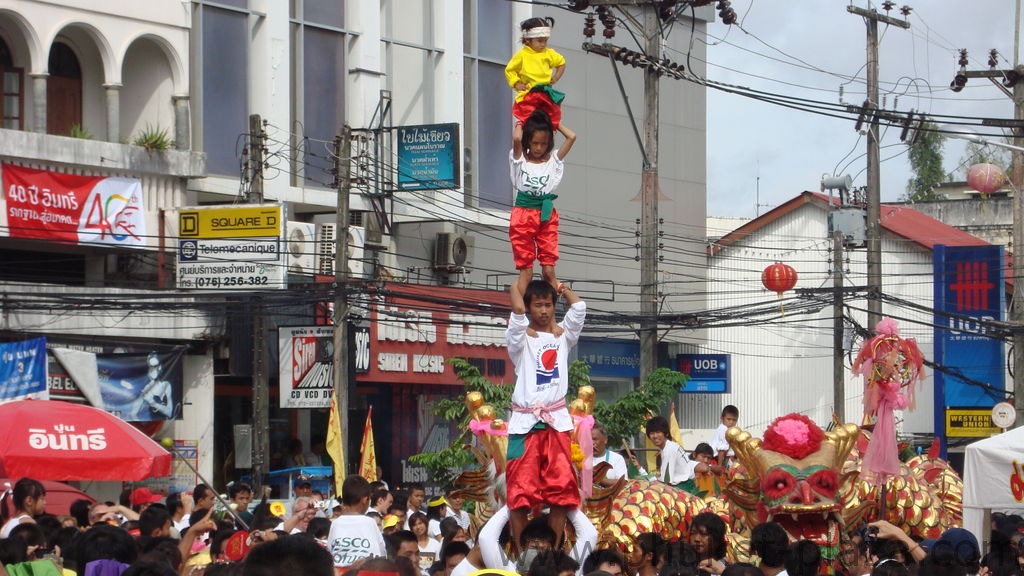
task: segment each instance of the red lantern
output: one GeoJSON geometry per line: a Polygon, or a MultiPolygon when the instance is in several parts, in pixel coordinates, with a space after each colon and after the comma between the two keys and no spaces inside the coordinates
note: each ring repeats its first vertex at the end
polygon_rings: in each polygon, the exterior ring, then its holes
{"type": "Polygon", "coordinates": [[[792,267],[779,261],[766,267],[762,273],[762,284],[769,290],[776,292],[781,299],[784,292],[791,289],[796,285],[798,276],[796,270],[792,267]]]}
{"type": "Polygon", "coordinates": [[[995,165],[987,163],[979,163],[971,166],[968,171],[967,180],[968,185],[973,189],[981,193],[983,197],[998,191],[1006,184],[1007,179],[1005,174],[1001,168],[995,165]]]}

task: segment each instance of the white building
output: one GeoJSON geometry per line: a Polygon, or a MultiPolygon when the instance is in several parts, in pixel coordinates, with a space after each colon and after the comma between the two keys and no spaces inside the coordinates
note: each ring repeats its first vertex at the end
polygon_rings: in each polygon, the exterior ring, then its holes
{"type": "MultiPolygon", "coordinates": [[[[263,197],[284,206],[290,221],[333,222],[336,200],[331,143],[344,124],[367,130],[357,142],[350,222],[366,228],[361,261],[365,276],[390,281],[502,290],[514,274],[505,227],[512,197],[507,164],[512,94],[504,80],[503,66],[518,45],[518,22],[533,14],[556,18],[552,46],[566,55],[564,121],[580,134],[556,202],[562,217],[562,256],[558,271],[590,302],[595,331],[634,341],[639,309],[638,202],[643,161],[632,125],[642,126],[643,77],[641,71],[618,63],[621,87],[609,60],[582,51],[584,14],[502,0],[217,0],[118,2],[0,0],[0,61],[4,89],[0,160],[49,172],[140,178],[148,233],[143,247],[131,249],[11,237],[9,228],[0,228],[0,252],[8,264],[0,278],[7,294],[76,293],[100,301],[128,297],[116,288],[150,299],[172,289],[177,207],[244,202],[251,113],[262,116],[266,135],[263,197]],[[388,184],[395,164],[392,127],[455,122],[459,126],[461,188],[395,193],[388,184]],[[454,271],[436,265],[436,245],[441,232],[470,238],[471,253],[454,271]],[[125,145],[147,130],[174,142],[173,148],[156,152],[125,145]]],[[[19,313],[5,304],[3,329],[8,339],[43,333],[56,342],[113,346],[168,344],[187,346],[184,419],[167,432],[199,443],[199,471],[208,476],[232,473],[221,465],[233,450],[228,425],[249,420],[251,342],[245,301],[183,293],[174,296],[197,304],[187,313],[73,314],[65,306],[19,313]]],[[[665,78],[660,82],[660,186],[662,310],[676,314],[705,308],[703,239],[705,210],[705,90],[699,84],[665,78]]],[[[665,58],[682,63],[691,49],[695,75],[705,76],[705,34],[715,15],[710,7],[678,13],[680,21],[662,41],[665,58]]],[[[326,423],[325,410],[271,410],[272,439],[279,444],[295,434],[309,444],[326,423]]],[[[408,384],[372,383],[379,398],[420,397],[420,405],[453,391],[408,384]]],[[[301,302],[273,317],[267,347],[276,348],[273,324],[314,322],[314,306],[301,302]]],[[[593,376],[601,394],[615,395],[635,384],[634,369],[593,376]]],[[[668,347],[693,345],[700,333],[672,331],[664,337],[668,347]]],[[[637,50],[622,17],[611,42],[637,50]]],[[[431,426],[421,409],[420,428],[431,426]]],[[[604,42],[600,22],[594,42],[604,42]]]]}
{"type": "MultiPolygon", "coordinates": [[[[732,393],[719,395],[695,394],[680,401],[681,425],[685,428],[710,428],[717,424],[717,411],[728,403],[740,408],[739,425],[757,435],[775,418],[790,412],[804,413],[823,426],[831,421],[834,407],[833,374],[832,242],[828,222],[831,200],[821,193],[805,192],[720,238],[709,246],[710,310],[731,310],[738,318],[731,327],[709,328],[707,352],[732,354],[732,393]],[[776,261],[794,266],[800,277],[795,289],[822,290],[817,297],[787,293],[780,299],[761,285],[762,270],[776,261]],[[753,309],[774,306],[774,312],[743,319],[753,309]]],[[[931,310],[933,303],[933,247],[938,244],[950,246],[976,246],[988,243],[906,206],[882,205],[882,294],[931,310]]],[[[902,336],[915,338],[926,359],[933,359],[933,314],[899,301],[885,301],[882,315],[899,318],[902,336]]],[[[928,434],[933,432],[933,371],[926,370],[927,376],[917,395],[917,409],[903,414],[902,432],[928,434]]],[[[846,420],[860,424],[862,415],[863,382],[848,371],[863,339],[858,339],[846,355],[845,404],[846,420]]],[[[865,249],[845,250],[845,286],[866,286],[865,249]]],[[[845,313],[866,329],[866,302],[863,291],[858,297],[845,299],[845,313]]],[[[693,430],[694,441],[710,435],[708,430],[693,430]]]]}

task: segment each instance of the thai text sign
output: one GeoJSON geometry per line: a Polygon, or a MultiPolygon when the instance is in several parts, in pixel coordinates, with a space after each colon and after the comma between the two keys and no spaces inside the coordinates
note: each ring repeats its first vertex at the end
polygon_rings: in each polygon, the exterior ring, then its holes
{"type": "Polygon", "coordinates": [[[989,333],[990,322],[1004,320],[1005,296],[1003,273],[1005,264],[1002,247],[993,245],[977,246],[951,246],[935,245],[933,254],[934,276],[934,340],[934,363],[950,370],[934,372],[936,391],[942,390],[942,397],[936,398],[935,407],[955,407],[990,408],[1004,398],[1005,376],[1005,360],[1002,340],[989,333]]]}
{"type": "Polygon", "coordinates": [[[263,290],[285,288],[286,274],[285,258],[281,250],[283,219],[281,205],[196,208],[182,209],[179,213],[179,235],[177,255],[177,287],[183,289],[263,290]]]}
{"type": "Polygon", "coordinates": [[[47,378],[46,337],[40,337],[27,340],[0,344],[0,400],[10,400],[31,397],[47,399],[47,378]]]}
{"type": "Polygon", "coordinates": [[[459,125],[455,123],[399,127],[397,144],[398,162],[397,182],[399,190],[415,190],[453,188],[459,187],[459,125]]]}
{"type": "Polygon", "coordinates": [[[132,247],[145,246],[150,243],[147,236],[141,180],[133,178],[86,176],[66,174],[3,164],[3,193],[5,204],[4,215],[9,236],[13,238],[39,239],[78,244],[99,244],[132,247]]]}

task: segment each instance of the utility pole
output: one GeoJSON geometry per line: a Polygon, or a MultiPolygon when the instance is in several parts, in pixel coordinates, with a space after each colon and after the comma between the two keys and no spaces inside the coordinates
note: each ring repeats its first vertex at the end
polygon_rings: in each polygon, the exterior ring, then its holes
{"type": "MultiPolygon", "coordinates": [[[[654,69],[644,68],[645,120],[644,136],[645,158],[642,175],[641,254],[641,283],[640,378],[642,383],[657,367],[658,320],[658,259],[657,255],[659,235],[658,207],[659,83],[660,76],[654,69]]],[[[659,15],[655,4],[643,6],[644,22],[645,52],[648,58],[654,61],[661,60],[660,28],[659,15]]]]}
{"type": "Polygon", "coordinates": [[[867,26],[867,59],[866,76],[868,101],[866,105],[871,116],[868,126],[867,147],[867,208],[866,213],[868,310],[868,328],[873,330],[882,317],[881,297],[882,281],[881,252],[880,197],[880,164],[879,119],[875,111],[879,109],[878,22],[906,29],[910,27],[909,22],[878,13],[875,9],[867,10],[849,5],[848,12],[863,17],[867,26]]]}
{"type": "Polygon", "coordinates": [[[844,338],[843,291],[844,287],[843,268],[843,231],[836,229],[832,235],[834,260],[832,268],[833,282],[833,378],[834,412],[840,424],[845,423],[845,389],[844,338]]]}
{"type": "MultiPolygon", "coordinates": [[[[263,482],[269,472],[269,394],[267,336],[265,312],[261,295],[253,296],[252,307],[252,391],[253,428],[252,432],[253,444],[253,486],[255,493],[259,493],[263,482]]],[[[258,113],[249,116],[250,168],[250,185],[246,199],[250,203],[258,204],[263,202],[263,163],[264,135],[262,120],[258,113]]]]}
{"type": "MultiPolygon", "coordinates": [[[[1013,288],[1009,316],[1013,332],[1013,381],[1014,403],[1017,414],[1016,426],[1024,426],[1024,284],[1024,258],[1018,257],[1023,252],[1018,248],[1024,245],[1024,195],[1021,191],[1024,184],[1024,66],[1019,65],[1016,53],[1014,57],[1015,66],[1011,69],[996,69],[997,54],[993,49],[989,59],[989,70],[966,71],[968,61],[966,50],[960,50],[960,69],[949,86],[955,92],[960,92],[970,78],[987,78],[1014,102],[1014,118],[1012,122],[985,120],[983,124],[1011,129],[1013,134],[1013,146],[1006,146],[1012,150],[1010,177],[1014,193],[1012,236],[1013,262],[1013,288]]],[[[1019,24],[1020,15],[1018,10],[1017,20],[1019,24]]]]}
{"type": "Polygon", "coordinates": [[[1024,185],[1024,154],[1021,149],[1024,145],[1024,130],[1020,127],[1024,119],[1024,67],[1017,65],[1015,69],[1013,89],[1014,117],[1018,124],[1013,130],[1013,145],[1017,148],[1012,151],[1011,177],[1014,193],[1013,230],[1013,292],[1011,301],[1010,316],[1013,333],[1014,356],[1013,367],[1014,404],[1017,414],[1016,422],[1018,427],[1024,426],[1024,287],[1021,282],[1024,277],[1024,258],[1017,245],[1024,245],[1024,193],[1021,192],[1024,185]]]}
{"type": "Polygon", "coordinates": [[[335,294],[333,324],[333,345],[334,393],[337,399],[338,419],[340,426],[340,437],[343,453],[347,455],[349,431],[348,419],[349,405],[349,349],[348,326],[348,243],[349,198],[351,179],[351,127],[345,125],[336,139],[334,149],[336,181],[338,194],[335,233],[335,294]]]}
{"type": "MultiPolygon", "coordinates": [[[[588,0],[585,4],[598,8],[605,30],[603,44],[584,43],[584,51],[610,57],[616,74],[643,160],[641,187],[640,250],[640,377],[642,381],[657,368],[658,321],[659,296],[658,283],[659,218],[658,213],[659,78],[663,74],[682,80],[683,67],[662,61],[660,36],[662,29],[659,12],[660,3],[643,0],[588,0]],[[642,12],[644,44],[642,53],[613,45],[610,40],[614,35],[615,19],[602,11],[623,6],[637,8],[642,12]],[[632,117],[628,99],[614,64],[615,59],[644,70],[644,120],[643,137],[632,117]]],[[[589,37],[594,35],[593,19],[589,18],[585,34],[589,37]]],[[[630,21],[637,21],[630,15],[630,21]]]]}

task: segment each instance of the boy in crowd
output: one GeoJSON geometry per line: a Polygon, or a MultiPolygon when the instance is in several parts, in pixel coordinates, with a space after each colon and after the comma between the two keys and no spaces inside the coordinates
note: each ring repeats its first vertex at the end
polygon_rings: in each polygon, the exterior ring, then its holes
{"type": "Polygon", "coordinates": [[[720,420],[720,424],[716,430],[711,440],[710,445],[716,452],[717,458],[717,462],[728,469],[734,454],[726,439],[726,430],[737,425],[739,414],[738,408],[733,405],[727,405],[722,410],[720,420]]]}
{"type": "Polygon", "coordinates": [[[370,495],[370,486],[367,480],[360,476],[349,476],[344,481],[342,487],[342,499],[343,513],[332,522],[327,541],[329,550],[333,558],[334,565],[338,568],[346,568],[359,560],[374,557],[385,557],[386,547],[383,537],[374,520],[365,515],[369,507],[370,495]]]}
{"type": "Polygon", "coordinates": [[[661,463],[658,479],[693,494],[697,493],[694,470],[694,466],[681,446],[670,439],[670,429],[668,420],[662,416],[656,416],[647,421],[645,430],[647,436],[660,451],[661,463]]]}

